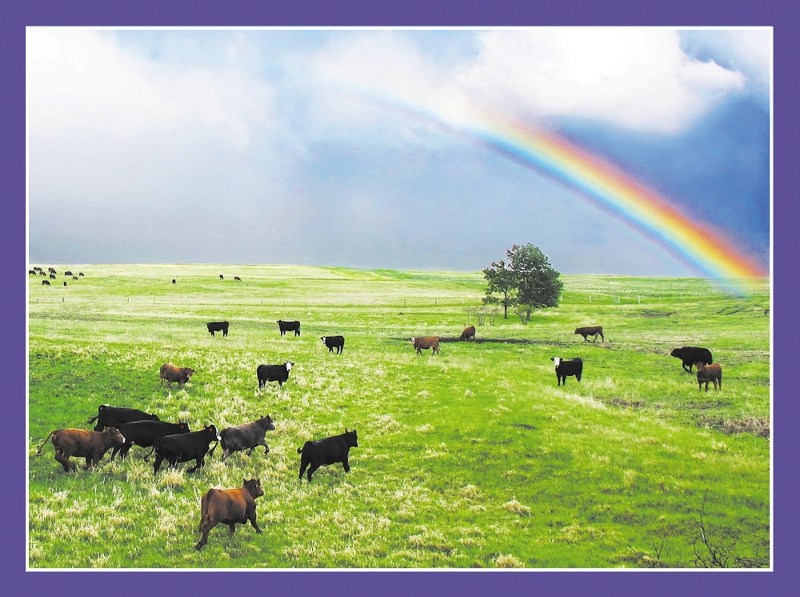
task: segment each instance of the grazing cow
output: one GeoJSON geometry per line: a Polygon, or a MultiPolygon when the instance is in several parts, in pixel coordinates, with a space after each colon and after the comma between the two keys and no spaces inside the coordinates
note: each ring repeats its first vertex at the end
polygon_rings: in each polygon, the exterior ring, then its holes
{"type": "Polygon", "coordinates": [[[234,281],[241,281],[241,278],[239,276],[235,276],[234,279],[234,281]]]}
{"type": "Polygon", "coordinates": [[[722,380],[722,367],[718,364],[711,364],[707,365],[704,363],[699,361],[695,364],[697,368],[697,372],[698,390],[702,389],[702,386],[705,382],[705,390],[707,393],[709,382],[712,382],[715,390],[721,390],[722,380]]]}
{"type": "Polygon", "coordinates": [[[211,322],[207,323],[207,327],[212,336],[213,337],[217,331],[222,331],[224,338],[228,335],[229,322],[224,321],[222,322],[211,322]]]}
{"type": "Polygon", "coordinates": [[[65,280],[63,283],[63,286],[67,287],[65,286],[67,286],[67,282],[65,280]]]}
{"type": "Polygon", "coordinates": [[[101,431],[89,431],[75,428],[59,429],[51,432],[37,450],[37,455],[41,453],[42,448],[51,436],[55,451],[55,458],[62,466],[66,473],[77,469],[75,463],[69,461],[70,456],[82,457],[86,459],[85,470],[94,467],[111,447],[123,444],[126,438],[114,427],[109,427],[101,431]]]}
{"type": "Polygon", "coordinates": [[[169,387],[171,388],[171,383],[178,382],[179,388],[182,388],[189,380],[195,370],[187,367],[177,367],[169,363],[164,363],[160,369],[160,382],[163,388],[164,381],[168,382],[169,387]]]}
{"type": "Polygon", "coordinates": [[[176,279],[172,279],[172,284],[176,284],[176,279]]]}
{"type": "Polygon", "coordinates": [[[282,364],[273,364],[275,365],[262,364],[257,367],[257,376],[259,385],[259,389],[263,388],[267,382],[278,381],[280,388],[284,382],[288,380],[289,374],[295,363],[288,361],[282,364]]]}
{"type": "Polygon", "coordinates": [[[682,363],[682,368],[691,374],[693,364],[700,362],[707,364],[712,364],[713,362],[711,353],[707,348],[686,346],[679,348],[673,349],[670,354],[674,357],[681,359],[682,363]]]}
{"type": "Polygon", "coordinates": [[[575,376],[578,382],[580,382],[582,374],[583,363],[580,358],[576,358],[569,360],[558,357],[552,357],[551,359],[555,365],[555,372],[557,376],[558,384],[556,385],[566,385],[566,376],[575,376]]]}
{"type": "Polygon", "coordinates": [[[28,274],[31,275],[37,275],[37,272],[34,270],[28,270],[28,274]]]}
{"type": "Polygon", "coordinates": [[[295,337],[300,335],[300,321],[289,321],[277,320],[279,327],[281,337],[285,335],[287,331],[294,331],[295,337]]]}
{"type": "Polygon", "coordinates": [[[50,282],[47,280],[43,280],[42,283],[43,286],[50,286],[50,282]]]}
{"type": "Polygon", "coordinates": [[[464,340],[470,340],[475,338],[476,331],[475,326],[471,325],[464,328],[459,339],[464,340]]]}
{"type": "Polygon", "coordinates": [[[55,269],[51,267],[48,267],[48,273],[52,274],[56,274],[57,273],[55,269]]]}
{"type": "Polygon", "coordinates": [[[56,275],[55,273],[51,273],[49,276],[50,279],[56,279],[56,275]]]}
{"type": "Polygon", "coordinates": [[[418,355],[421,355],[422,349],[432,349],[432,354],[439,353],[439,337],[435,336],[429,336],[427,337],[412,337],[410,340],[418,355]]]}
{"type": "Polygon", "coordinates": [[[202,430],[193,432],[169,435],[156,439],[153,445],[156,458],[154,464],[154,475],[158,471],[163,461],[167,460],[172,468],[176,467],[178,462],[186,462],[190,460],[196,460],[196,465],[186,470],[190,473],[195,471],[203,465],[210,443],[215,440],[219,442],[220,438],[215,425],[204,426],[202,430]]]}
{"type": "Polygon", "coordinates": [[[586,327],[580,327],[575,329],[574,334],[578,334],[583,336],[584,341],[588,341],[587,336],[594,336],[593,342],[597,342],[596,341],[598,334],[604,342],[605,341],[602,326],[588,326],[586,327]]]}
{"type": "Polygon", "coordinates": [[[85,277],[83,273],[81,272],[79,272],[78,276],[81,277],[85,277]]]}
{"type": "Polygon", "coordinates": [[[348,460],[348,455],[350,447],[358,447],[356,430],[349,431],[346,429],[345,434],[329,437],[314,441],[307,441],[302,448],[296,449],[301,456],[299,479],[302,479],[304,472],[308,466],[307,478],[310,484],[312,475],[319,467],[341,462],[346,473],[351,469],[348,460]]]}
{"type": "Polygon", "coordinates": [[[200,540],[194,548],[199,551],[207,544],[208,532],[220,523],[229,525],[229,536],[234,535],[236,523],[246,524],[248,520],[258,534],[262,532],[256,521],[256,508],[255,499],[264,495],[259,479],[243,480],[243,487],[234,489],[223,489],[211,488],[201,497],[201,516],[198,531],[202,535],[200,540]]]}
{"type": "Polygon", "coordinates": [[[143,447],[151,447],[157,439],[169,435],[184,433],[190,433],[190,428],[186,422],[171,423],[154,420],[141,420],[121,424],[116,427],[124,437],[126,441],[120,446],[114,446],[110,460],[111,458],[112,462],[118,452],[121,458],[126,458],[128,452],[133,445],[137,445],[143,447]]]}
{"type": "Polygon", "coordinates": [[[343,351],[345,340],[344,336],[338,335],[336,336],[324,336],[320,338],[322,342],[329,350],[329,352],[333,352],[335,347],[337,354],[341,354],[343,351]]]}
{"type": "Polygon", "coordinates": [[[73,274],[72,272],[68,270],[69,271],[65,271],[64,275],[67,276],[72,276],[73,274]]]}
{"type": "Polygon", "coordinates": [[[72,278],[73,280],[77,280],[79,279],[78,277],[73,275],[72,278]]]}
{"type": "Polygon", "coordinates": [[[224,277],[221,273],[219,276],[220,281],[221,280],[225,279],[224,278],[224,277]]]}
{"type": "Polygon", "coordinates": [[[223,449],[222,461],[224,462],[232,453],[239,451],[248,450],[248,455],[252,454],[253,450],[258,446],[265,446],[265,455],[269,453],[269,447],[265,440],[266,431],[275,429],[272,418],[268,415],[255,421],[239,425],[226,428],[220,431],[220,443],[223,449]]]}
{"type": "Polygon", "coordinates": [[[146,420],[159,421],[159,417],[154,414],[149,414],[143,411],[137,409],[122,407],[114,407],[107,405],[102,405],[98,407],[98,414],[87,420],[87,424],[97,421],[94,431],[101,431],[107,427],[118,427],[125,423],[146,420]]]}
{"type": "Polygon", "coordinates": [[[47,273],[41,270],[39,270],[39,275],[43,277],[47,277],[47,273]]]}
{"type": "Polygon", "coordinates": [[[35,266],[34,265],[33,270],[37,272],[41,272],[42,270],[42,268],[38,266],[35,266]]]}

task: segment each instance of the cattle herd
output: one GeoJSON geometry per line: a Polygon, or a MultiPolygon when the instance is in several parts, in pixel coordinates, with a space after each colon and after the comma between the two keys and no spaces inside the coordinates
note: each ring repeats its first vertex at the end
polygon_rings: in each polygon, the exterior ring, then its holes
{"type": "MultiPolygon", "coordinates": [[[[38,276],[48,278],[42,281],[42,286],[52,286],[49,280],[53,280],[57,279],[57,270],[52,267],[48,267],[46,272],[42,267],[34,266],[32,269],[28,270],[28,276],[38,276]]],[[[70,270],[66,270],[63,275],[74,280],[78,280],[84,277],[84,273],[80,272],[76,275],[70,270]]],[[[63,281],[63,286],[67,287],[67,280],[63,281]]]]}
{"type": "MultiPolygon", "coordinates": [[[[85,458],[87,470],[93,468],[110,449],[112,462],[117,455],[124,459],[133,445],[151,449],[146,458],[154,454],[153,473],[157,474],[164,460],[174,469],[180,463],[194,461],[194,465],[186,470],[190,473],[204,466],[206,456],[211,457],[217,445],[221,443],[223,463],[235,452],[247,450],[250,455],[258,446],[263,446],[265,456],[270,452],[265,433],[276,428],[270,415],[219,430],[212,424],[204,425],[202,429],[192,431],[185,421],[164,422],[156,415],[132,408],[100,405],[96,416],[89,418],[86,423],[97,423],[92,431],[74,428],[53,430],[37,448],[37,456],[48,440],[52,440],[56,460],[66,472],[76,471],[76,466],[70,457],[85,458]]],[[[261,533],[256,520],[256,499],[264,494],[259,479],[244,479],[242,487],[230,489],[210,488],[201,498],[201,515],[198,530],[202,539],[194,546],[198,551],[206,544],[210,530],[220,523],[228,525],[230,534],[234,534],[235,524],[250,522],[256,532],[261,533]]],[[[308,442],[296,450],[300,457],[299,480],[306,474],[309,483],[318,467],[341,463],[346,472],[351,471],[348,459],[350,447],[358,447],[357,431],[345,429],[345,433],[308,442]]],[[[713,362],[711,353],[707,348],[685,346],[672,350],[671,356],[680,359],[684,370],[690,373],[695,366],[699,390],[712,383],[715,390],[722,387],[722,368],[713,362]]],[[[287,361],[279,364],[260,364],[256,370],[259,390],[268,383],[277,381],[280,387],[287,381],[295,362],[287,361]]],[[[581,358],[552,357],[558,386],[565,385],[568,376],[581,380],[584,364],[581,358]]],[[[182,389],[196,370],[164,363],[159,370],[160,385],[171,387],[174,382],[182,389]]],[[[409,339],[416,353],[429,349],[435,354],[439,353],[440,336],[423,336],[409,339]]],[[[342,335],[321,336],[320,341],[331,353],[343,354],[345,339],[342,335]]],[[[587,340],[590,335],[595,343],[598,336],[605,342],[602,326],[578,327],[574,333],[587,340]]],[[[290,332],[300,336],[300,322],[277,320],[280,336],[290,332]]],[[[221,332],[223,337],[228,335],[229,321],[206,323],[210,335],[221,332]]],[[[464,341],[475,340],[475,327],[471,325],[464,329],[458,339],[464,341]]],[[[35,267],[28,274],[48,276],[41,268],[35,267]]],[[[49,268],[50,277],[55,278],[55,269],[49,268]]],[[[72,276],[71,270],[63,275],[72,276]]]]}

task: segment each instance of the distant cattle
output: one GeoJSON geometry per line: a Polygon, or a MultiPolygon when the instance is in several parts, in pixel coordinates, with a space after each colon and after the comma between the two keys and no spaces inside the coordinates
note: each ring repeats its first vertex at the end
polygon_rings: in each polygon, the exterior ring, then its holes
{"type": "Polygon", "coordinates": [[[73,277],[72,275],[73,280],[77,280],[79,279],[78,277],[73,275],[73,277]]]}
{"type": "Polygon", "coordinates": [[[78,276],[81,277],[85,277],[83,273],[81,272],[79,272],[78,276]]]}
{"type": "Polygon", "coordinates": [[[172,279],[172,284],[176,284],[176,279],[172,279]]]}
{"type": "Polygon", "coordinates": [[[33,270],[37,272],[41,272],[42,270],[42,268],[38,266],[35,266],[34,265],[33,270]]]}
{"type": "Polygon", "coordinates": [[[699,347],[686,346],[679,348],[673,349],[670,354],[673,357],[681,359],[682,363],[682,368],[686,371],[691,373],[693,365],[698,362],[701,362],[705,364],[713,364],[712,353],[707,348],[699,347]]]}
{"type": "Polygon", "coordinates": [[[551,359],[555,365],[555,371],[558,381],[557,385],[565,385],[567,376],[575,376],[578,382],[581,380],[583,364],[582,359],[578,358],[571,359],[569,360],[558,357],[552,357],[551,359]]]}
{"type": "Polygon", "coordinates": [[[343,351],[345,340],[344,336],[339,335],[335,336],[324,336],[320,338],[322,342],[329,350],[329,352],[333,352],[334,349],[336,349],[337,354],[341,354],[343,351]]]}
{"type": "Polygon", "coordinates": [[[157,439],[169,435],[184,433],[189,433],[190,429],[187,423],[183,422],[174,423],[164,422],[156,420],[141,420],[121,424],[116,427],[124,437],[125,441],[122,445],[114,446],[110,459],[113,461],[118,452],[121,458],[125,458],[128,452],[133,445],[137,445],[141,447],[151,447],[157,439]]]}
{"type": "Polygon", "coordinates": [[[47,280],[43,280],[42,283],[42,285],[46,286],[50,286],[50,282],[47,280]]]}
{"type": "Polygon", "coordinates": [[[39,275],[43,277],[47,277],[47,273],[41,270],[39,270],[39,275]]]}
{"type": "Polygon", "coordinates": [[[221,280],[225,279],[224,278],[224,277],[221,273],[219,276],[220,281],[221,280]]]}
{"type": "Polygon", "coordinates": [[[225,321],[220,322],[211,322],[207,323],[207,330],[211,333],[212,337],[215,335],[215,332],[222,331],[224,338],[228,335],[229,322],[225,321]]]}
{"type": "Polygon", "coordinates": [[[241,281],[241,278],[238,276],[234,276],[234,281],[241,281]]]}
{"type": "Polygon", "coordinates": [[[98,414],[87,420],[87,424],[97,421],[94,431],[100,431],[107,427],[117,427],[122,424],[130,422],[146,420],[159,421],[159,417],[154,414],[150,414],[137,409],[124,407],[115,407],[107,405],[100,405],[98,408],[98,414]]]}
{"type": "Polygon", "coordinates": [[[115,427],[109,427],[101,431],[92,431],[70,428],[52,431],[38,448],[37,455],[41,453],[42,447],[52,436],[52,442],[55,449],[55,458],[62,466],[66,473],[77,469],[75,463],[68,461],[71,456],[86,458],[86,469],[94,467],[111,447],[124,443],[125,439],[115,427]]]}
{"type": "Polygon", "coordinates": [[[580,327],[575,329],[574,334],[578,334],[583,336],[584,341],[588,341],[587,336],[592,336],[594,337],[593,341],[596,342],[598,334],[601,337],[602,341],[605,341],[602,326],[588,326],[584,327],[580,327]]]}
{"type": "Polygon", "coordinates": [[[164,363],[160,369],[160,383],[163,387],[165,380],[171,389],[172,382],[177,382],[181,389],[189,380],[195,370],[187,367],[177,367],[169,363],[164,363]]]}
{"type": "Polygon", "coordinates": [[[279,327],[281,337],[285,335],[287,331],[294,331],[295,337],[300,335],[300,321],[289,321],[277,320],[279,327]]]}
{"type": "Polygon", "coordinates": [[[55,273],[51,273],[50,275],[49,273],[49,278],[52,279],[56,279],[56,275],[55,273]]]}
{"type": "Polygon", "coordinates": [[[205,426],[202,430],[188,433],[168,435],[154,441],[154,450],[156,457],[154,464],[154,474],[158,472],[162,462],[166,459],[172,468],[176,467],[178,462],[196,461],[195,466],[188,468],[187,472],[193,472],[204,465],[205,457],[211,442],[220,439],[215,425],[205,426]]]}
{"type": "Polygon", "coordinates": [[[67,286],[67,282],[65,280],[63,283],[63,286],[67,287],[65,286],[67,286]]]}
{"type": "Polygon", "coordinates": [[[282,364],[262,364],[257,367],[257,374],[259,389],[263,388],[267,382],[278,381],[280,388],[284,382],[288,380],[289,374],[295,363],[288,361],[282,364]]]}
{"type": "Polygon", "coordinates": [[[722,382],[722,367],[718,364],[711,364],[707,365],[701,362],[696,362],[697,372],[698,390],[702,389],[703,384],[705,384],[705,390],[707,393],[709,382],[712,382],[715,390],[721,390],[722,382]]]}
{"type": "Polygon", "coordinates": [[[346,473],[350,468],[348,459],[350,447],[358,447],[356,430],[349,431],[346,429],[345,434],[329,437],[314,441],[307,441],[302,448],[296,450],[301,456],[300,470],[298,479],[302,479],[303,474],[308,468],[307,477],[310,483],[312,479],[312,475],[319,467],[341,462],[346,473]]]}
{"type": "Polygon", "coordinates": [[[74,274],[70,271],[68,270],[66,271],[65,271],[64,275],[67,276],[71,276],[74,274]]]}
{"type": "Polygon", "coordinates": [[[34,270],[28,270],[28,274],[31,275],[37,275],[37,272],[34,270]]]}
{"type": "Polygon", "coordinates": [[[48,272],[51,274],[56,274],[56,270],[54,268],[50,267],[48,267],[48,272]]]}
{"type": "Polygon", "coordinates": [[[248,455],[252,454],[253,450],[258,446],[265,446],[265,455],[269,453],[269,448],[265,440],[266,431],[275,429],[272,419],[268,415],[252,422],[226,428],[220,431],[220,444],[223,449],[222,461],[224,462],[232,453],[239,451],[248,450],[248,455]]]}
{"type": "Polygon", "coordinates": [[[460,339],[463,340],[470,340],[475,338],[476,330],[472,324],[471,326],[465,327],[461,334],[460,339]]]}
{"type": "Polygon", "coordinates": [[[427,337],[414,337],[409,339],[416,351],[420,356],[423,349],[432,349],[432,354],[439,353],[439,342],[440,340],[438,336],[429,336],[427,337]]]}
{"type": "Polygon", "coordinates": [[[234,489],[223,489],[211,488],[201,497],[201,515],[198,530],[201,535],[200,541],[195,545],[195,549],[199,551],[207,544],[208,532],[220,523],[229,525],[229,535],[234,535],[236,523],[245,524],[249,521],[258,534],[262,532],[256,521],[256,508],[255,499],[264,494],[259,479],[243,480],[243,487],[234,489]]]}

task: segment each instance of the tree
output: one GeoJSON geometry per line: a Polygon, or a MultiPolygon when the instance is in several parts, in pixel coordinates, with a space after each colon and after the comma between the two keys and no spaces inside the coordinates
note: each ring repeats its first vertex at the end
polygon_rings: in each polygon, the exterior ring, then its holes
{"type": "Polygon", "coordinates": [[[560,273],[553,269],[547,256],[537,247],[531,244],[515,245],[506,251],[506,259],[492,262],[491,266],[482,270],[488,284],[484,303],[500,302],[504,308],[504,318],[508,319],[508,306],[521,305],[523,314],[521,318],[525,321],[529,320],[532,309],[558,306],[563,284],[560,280],[560,273]],[[497,299],[496,294],[500,294],[501,298],[497,299]]]}

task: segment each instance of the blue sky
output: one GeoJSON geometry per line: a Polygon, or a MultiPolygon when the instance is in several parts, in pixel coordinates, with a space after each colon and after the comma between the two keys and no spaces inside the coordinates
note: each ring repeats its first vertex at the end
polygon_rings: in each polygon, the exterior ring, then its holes
{"type": "Polygon", "coordinates": [[[698,273],[647,237],[562,184],[458,135],[459,113],[476,104],[550,128],[620,167],[703,223],[723,233],[766,266],[770,250],[770,29],[676,30],[661,28],[529,28],[466,30],[118,30],[29,28],[27,32],[29,164],[29,255],[32,263],[286,263],[372,267],[480,270],[515,243],[539,245],[559,272],[637,275],[694,275],[698,273]],[[425,118],[400,108],[425,106],[425,118]]]}

